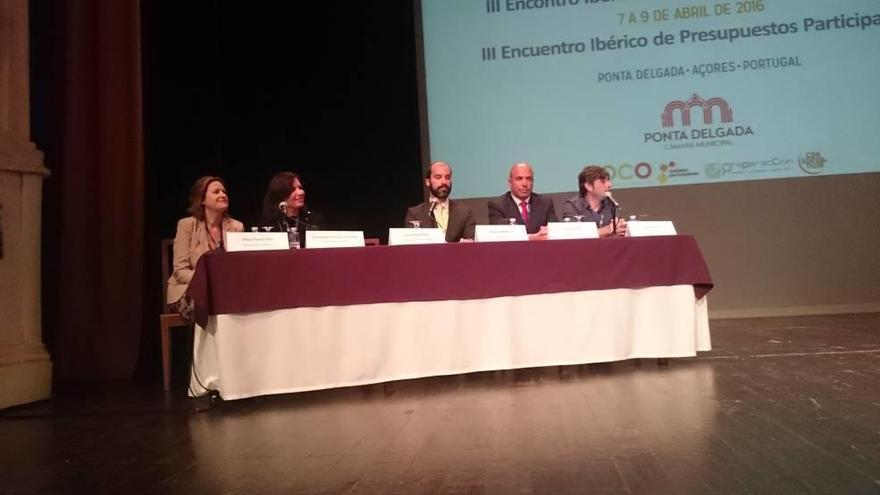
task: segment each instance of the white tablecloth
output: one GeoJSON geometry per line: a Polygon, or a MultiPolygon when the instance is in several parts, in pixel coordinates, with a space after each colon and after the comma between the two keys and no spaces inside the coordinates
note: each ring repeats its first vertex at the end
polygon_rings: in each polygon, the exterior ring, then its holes
{"type": "Polygon", "coordinates": [[[483,299],[371,304],[288,309],[260,313],[210,316],[206,329],[196,326],[191,392],[198,395],[215,389],[227,400],[270,394],[306,391],[431,376],[504,369],[616,361],[634,358],[668,358],[692,356],[711,349],[706,296],[697,300],[692,284],[634,289],[594,290],[483,299]]]}

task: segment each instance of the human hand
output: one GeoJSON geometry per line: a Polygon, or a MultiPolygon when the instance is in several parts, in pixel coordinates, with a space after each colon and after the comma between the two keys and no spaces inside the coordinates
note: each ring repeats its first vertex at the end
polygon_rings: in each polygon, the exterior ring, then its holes
{"type": "Polygon", "coordinates": [[[615,235],[621,237],[625,237],[627,232],[627,221],[623,218],[618,218],[616,221],[616,231],[615,235]]]}
{"type": "Polygon", "coordinates": [[[540,227],[539,231],[533,234],[529,234],[528,237],[529,240],[546,240],[547,238],[547,227],[545,226],[541,226],[543,227],[540,227]]]}

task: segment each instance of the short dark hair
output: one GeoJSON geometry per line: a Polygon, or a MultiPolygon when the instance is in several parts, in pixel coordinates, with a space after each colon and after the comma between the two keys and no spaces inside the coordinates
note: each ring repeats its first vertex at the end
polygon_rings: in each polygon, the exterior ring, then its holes
{"type": "Polygon", "coordinates": [[[609,179],[610,175],[606,169],[600,166],[594,165],[590,165],[585,167],[578,175],[578,188],[580,196],[584,196],[587,192],[584,184],[587,183],[593,184],[596,180],[603,179],[609,179]]]}
{"type": "Polygon", "coordinates": [[[205,218],[204,207],[203,202],[209,185],[213,182],[219,182],[223,185],[224,189],[228,189],[224,180],[216,176],[204,176],[195,181],[191,189],[189,197],[188,213],[202,222],[205,218]]]}

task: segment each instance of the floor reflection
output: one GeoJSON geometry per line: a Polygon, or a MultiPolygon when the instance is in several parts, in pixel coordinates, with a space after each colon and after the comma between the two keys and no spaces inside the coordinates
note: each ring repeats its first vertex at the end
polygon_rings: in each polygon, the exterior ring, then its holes
{"type": "Polygon", "coordinates": [[[454,474],[493,478],[500,486],[515,489],[519,482],[534,483],[533,476],[581,478],[583,472],[618,481],[618,489],[626,486],[620,471],[654,463],[660,471],[660,459],[671,459],[700,470],[717,415],[713,367],[698,362],[682,361],[669,368],[658,367],[653,359],[611,364],[501,371],[406,381],[341,390],[268,397],[226,403],[224,413],[212,413],[189,424],[199,475],[218,480],[222,486],[239,486],[257,470],[263,476],[287,480],[291,488],[344,490],[346,483],[373,477],[384,479],[391,472],[396,478],[420,483],[454,474]],[[524,481],[509,477],[514,465],[532,473],[524,481]],[[322,472],[335,481],[314,485],[322,472]],[[276,461],[282,451],[284,462],[276,461]]]}
{"type": "Polygon", "coordinates": [[[0,411],[0,493],[372,493],[429,494],[706,493],[879,493],[880,466],[880,314],[715,321],[712,351],[693,359],[670,359],[665,366],[649,359],[600,364],[485,372],[215,403],[185,398],[184,385],[172,395],[161,394],[158,382],[142,388],[129,382],[58,390],[51,401],[0,411]]]}

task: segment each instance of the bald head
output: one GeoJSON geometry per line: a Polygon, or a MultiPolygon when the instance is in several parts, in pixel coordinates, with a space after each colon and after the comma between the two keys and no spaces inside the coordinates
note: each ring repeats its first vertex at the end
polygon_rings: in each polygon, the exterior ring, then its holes
{"type": "Polygon", "coordinates": [[[451,172],[451,166],[446,162],[438,160],[438,161],[431,162],[428,172],[428,177],[436,170],[446,168],[451,172]]]}
{"type": "Polygon", "coordinates": [[[517,162],[511,168],[509,174],[508,182],[511,194],[515,197],[523,201],[528,199],[531,194],[534,180],[532,168],[527,162],[517,162]]]}

